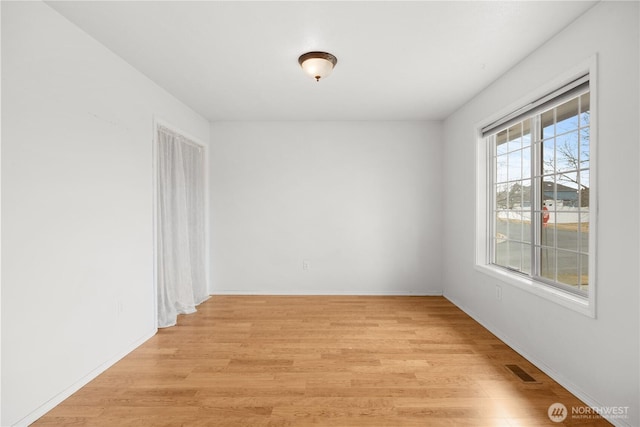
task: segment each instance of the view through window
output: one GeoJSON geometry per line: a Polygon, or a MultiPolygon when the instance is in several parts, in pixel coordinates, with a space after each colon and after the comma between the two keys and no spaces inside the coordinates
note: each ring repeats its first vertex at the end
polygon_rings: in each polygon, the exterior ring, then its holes
{"type": "Polygon", "coordinates": [[[555,102],[546,102],[543,108],[508,123],[507,127],[487,136],[491,152],[492,167],[490,213],[492,232],[490,262],[494,264],[579,295],[588,295],[589,286],[590,162],[590,97],[588,84],[555,102]]]}

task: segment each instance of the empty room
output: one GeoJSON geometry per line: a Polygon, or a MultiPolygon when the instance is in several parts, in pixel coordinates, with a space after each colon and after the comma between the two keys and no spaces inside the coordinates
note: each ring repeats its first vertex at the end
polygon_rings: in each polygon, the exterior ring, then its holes
{"type": "Polygon", "coordinates": [[[0,426],[51,425],[126,426],[640,426],[640,2],[634,1],[1,1],[1,293],[0,426]]]}

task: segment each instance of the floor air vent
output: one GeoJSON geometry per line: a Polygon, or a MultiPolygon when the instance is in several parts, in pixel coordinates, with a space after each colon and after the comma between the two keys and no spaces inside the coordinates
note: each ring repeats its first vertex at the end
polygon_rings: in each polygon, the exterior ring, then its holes
{"type": "Polygon", "coordinates": [[[524,371],[520,366],[512,364],[505,365],[507,369],[508,369],[519,378],[524,382],[537,382],[534,378],[524,371]]]}

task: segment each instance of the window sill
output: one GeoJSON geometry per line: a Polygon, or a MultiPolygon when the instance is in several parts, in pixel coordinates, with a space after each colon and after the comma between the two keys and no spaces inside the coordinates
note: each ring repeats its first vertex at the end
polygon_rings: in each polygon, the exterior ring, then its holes
{"type": "Polygon", "coordinates": [[[550,286],[527,277],[521,276],[491,265],[476,265],[475,269],[480,272],[513,286],[574,311],[589,317],[595,318],[595,312],[594,305],[591,298],[587,298],[572,294],[550,286]]]}

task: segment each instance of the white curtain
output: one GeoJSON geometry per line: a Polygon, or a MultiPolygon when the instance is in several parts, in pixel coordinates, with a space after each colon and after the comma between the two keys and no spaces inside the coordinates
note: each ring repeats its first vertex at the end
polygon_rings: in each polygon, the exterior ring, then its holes
{"type": "Polygon", "coordinates": [[[196,312],[196,306],[208,298],[205,274],[204,180],[204,163],[203,148],[186,138],[163,127],[158,127],[158,204],[157,208],[158,220],[157,236],[158,252],[158,327],[172,326],[176,324],[178,314],[186,314],[196,312]]]}

